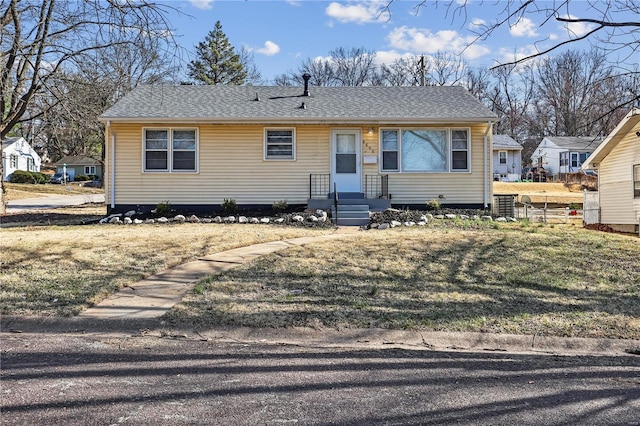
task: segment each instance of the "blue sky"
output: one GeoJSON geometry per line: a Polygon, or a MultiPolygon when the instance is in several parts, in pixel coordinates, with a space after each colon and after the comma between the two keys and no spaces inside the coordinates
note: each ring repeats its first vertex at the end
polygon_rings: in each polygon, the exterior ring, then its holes
{"type": "MultiPolygon", "coordinates": [[[[584,34],[590,27],[583,25],[574,25],[569,29],[553,21],[541,28],[541,15],[528,17],[499,30],[486,40],[467,46],[475,37],[472,32],[474,25],[492,22],[505,5],[501,1],[469,2],[466,18],[460,17],[453,19],[442,2],[438,7],[429,4],[416,11],[417,0],[395,0],[388,11],[384,9],[388,1],[312,1],[304,0],[278,1],[166,0],[168,4],[179,10],[183,14],[172,14],[170,19],[177,41],[185,50],[187,62],[193,58],[194,46],[205,38],[217,20],[221,21],[225,34],[236,48],[243,46],[253,52],[256,64],[267,82],[277,75],[296,68],[305,58],[326,57],[330,50],[339,47],[363,47],[377,52],[377,61],[388,63],[404,55],[432,54],[439,51],[461,55],[471,66],[486,67],[546,48],[555,42],[584,34]]],[[[590,44],[582,42],[570,47],[588,49],[590,44]]]]}

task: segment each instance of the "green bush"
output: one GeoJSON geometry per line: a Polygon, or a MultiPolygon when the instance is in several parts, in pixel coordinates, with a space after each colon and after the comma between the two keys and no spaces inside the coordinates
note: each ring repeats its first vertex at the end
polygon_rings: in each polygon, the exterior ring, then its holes
{"type": "Polygon", "coordinates": [[[17,170],[11,174],[9,181],[12,183],[40,184],[44,184],[48,181],[49,177],[43,173],[26,171],[21,170],[17,170]]]}
{"type": "Polygon", "coordinates": [[[170,201],[167,200],[159,202],[156,206],[156,210],[155,208],[157,214],[164,216],[168,215],[171,211],[171,206],[170,201]]]}
{"type": "Polygon", "coordinates": [[[229,199],[225,198],[222,204],[222,209],[227,213],[232,213],[236,212],[237,208],[237,203],[235,199],[231,198],[229,199]]]}
{"type": "Polygon", "coordinates": [[[275,201],[272,205],[272,207],[273,211],[277,212],[281,212],[285,211],[288,207],[288,203],[286,199],[282,200],[275,201]]]}
{"type": "Polygon", "coordinates": [[[436,211],[440,210],[441,206],[439,201],[436,199],[432,199],[428,201],[427,200],[426,206],[428,211],[436,211]]]}
{"type": "Polygon", "coordinates": [[[86,181],[91,180],[88,176],[84,175],[76,175],[74,178],[75,181],[86,181]]]}

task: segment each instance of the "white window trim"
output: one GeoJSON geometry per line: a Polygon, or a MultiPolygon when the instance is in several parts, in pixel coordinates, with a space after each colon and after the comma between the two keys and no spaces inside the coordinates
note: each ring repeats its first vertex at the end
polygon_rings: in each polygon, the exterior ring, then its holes
{"type": "Polygon", "coordinates": [[[503,150],[499,150],[501,151],[498,151],[498,158],[499,164],[504,165],[506,165],[508,162],[508,155],[507,151],[503,150]],[[500,160],[502,160],[501,154],[504,154],[504,163],[500,160]]]}
{"type": "Polygon", "coordinates": [[[263,131],[263,161],[296,161],[296,157],[297,135],[295,127],[265,127],[263,131]],[[268,157],[267,152],[267,135],[268,131],[283,131],[281,130],[292,131],[292,157],[268,157]]]}
{"type": "Polygon", "coordinates": [[[407,174],[451,174],[472,173],[471,162],[471,153],[472,147],[471,132],[471,128],[467,127],[420,127],[412,126],[410,127],[383,127],[379,128],[378,136],[379,156],[379,173],[390,174],[398,174],[402,173],[407,174]],[[447,162],[447,171],[404,171],[402,163],[402,130],[427,130],[446,131],[448,157],[447,162]],[[383,131],[398,131],[398,170],[391,170],[383,169],[382,146],[382,137],[383,131]],[[452,131],[463,130],[467,132],[467,169],[453,169],[452,131]]]}
{"type": "Polygon", "coordinates": [[[143,173],[156,174],[199,174],[199,129],[192,127],[143,127],[141,138],[142,158],[141,165],[143,173]],[[195,170],[173,170],[173,131],[190,130],[195,131],[195,170]],[[155,131],[168,131],[167,150],[167,169],[146,169],[146,152],[145,135],[148,130],[155,131]]]}

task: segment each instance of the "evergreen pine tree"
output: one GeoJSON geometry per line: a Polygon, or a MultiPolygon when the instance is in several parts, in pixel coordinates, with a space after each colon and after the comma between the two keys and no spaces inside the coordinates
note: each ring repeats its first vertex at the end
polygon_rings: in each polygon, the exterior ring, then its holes
{"type": "Polygon", "coordinates": [[[188,66],[188,76],[199,83],[211,85],[240,85],[244,84],[247,78],[247,72],[240,56],[230,43],[226,35],[222,30],[221,22],[217,21],[213,30],[206,36],[204,41],[199,43],[196,48],[198,59],[191,61],[188,66]]]}

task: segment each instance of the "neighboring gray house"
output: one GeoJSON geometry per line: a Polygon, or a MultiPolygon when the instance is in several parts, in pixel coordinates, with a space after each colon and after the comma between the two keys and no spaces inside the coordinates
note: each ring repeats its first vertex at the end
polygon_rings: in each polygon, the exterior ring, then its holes
{"type": "Polygon", "coordinates": [[[2,179],[7,181],[10,175],[17,170],[40,172],[41,162],[41,158],[24,138],[20,137],[10,137],[2,140],[2,151],[3,173],[2,179]]]}
{"type": "Polygon", "coordinates": [[[99,161],[87,156],[66,156],[55,163],[57,173],[63,173],[66,164],[66,172],[69,176],[70,181],[74,181],[76,176],[82,175],[87,176],[94,175],[100,177],[102,174],[102,166],[99,161]]]}
{"type": "Polygon", "coordinates": [[[598,146],[602,142],[602,138],[594,136],[579,137],[555,136],[548,136],[543,138],[535,150],[531,157],[531,165],[538,166],[540,156],[542,159],[542,165],[549,175],[554,177],[570,173],[579,172],[581,166],[587,158],[598,146]]]}
{"type": "Polygon", "coordinates": [[[521,179],[522,165],[521,152],[523,148],[519,143],[509,136],[505,135],[493,135],[493,160],[494,180],[507,181],[513,182],[521,179]]]}

